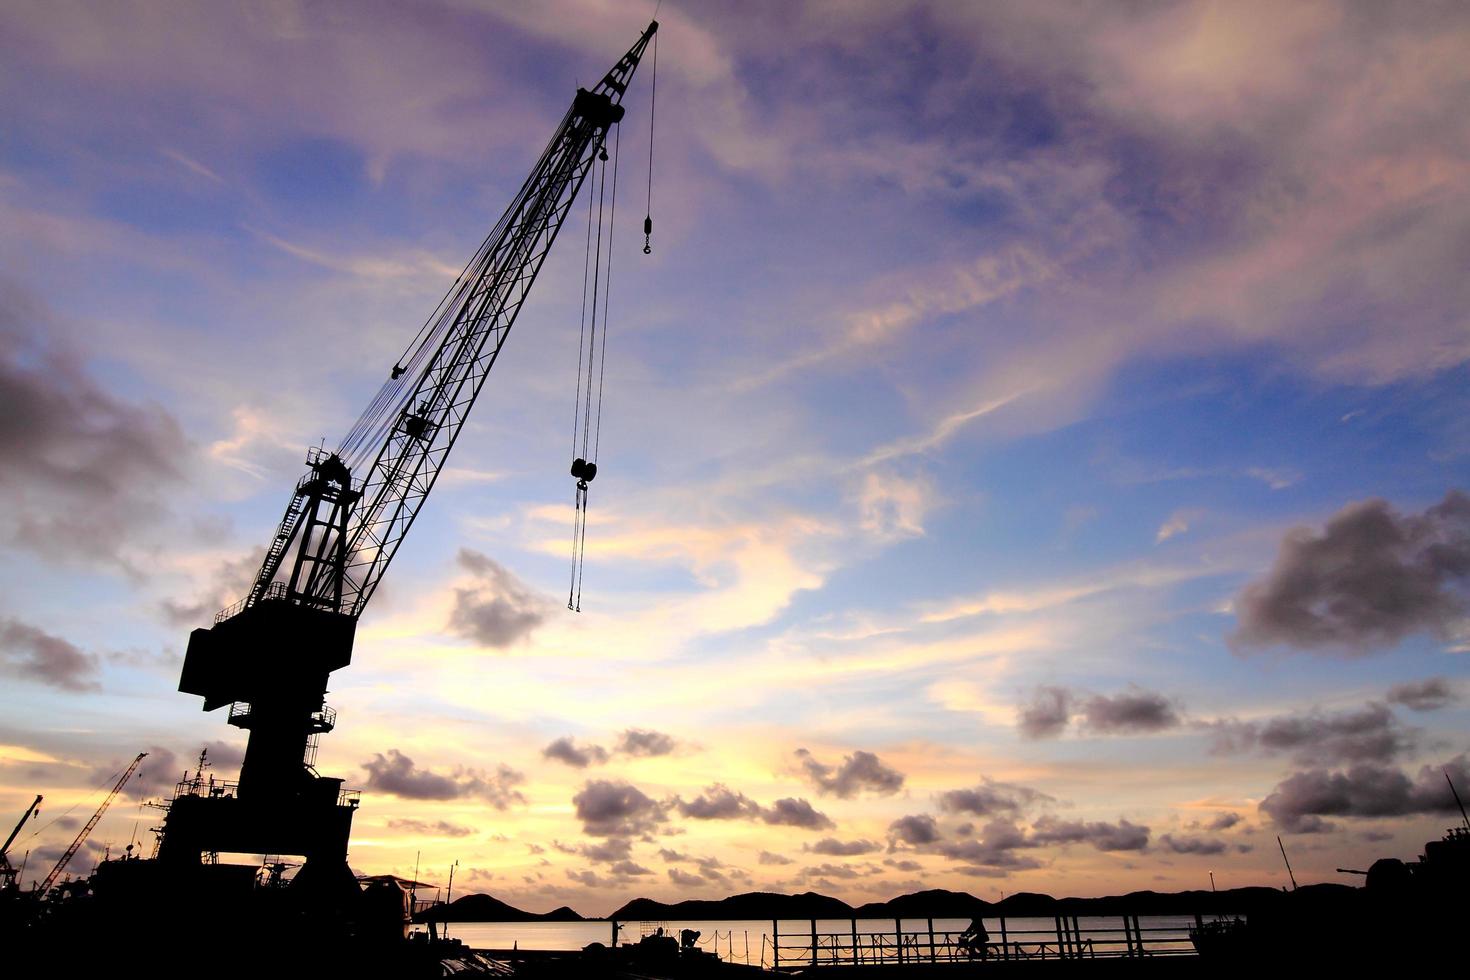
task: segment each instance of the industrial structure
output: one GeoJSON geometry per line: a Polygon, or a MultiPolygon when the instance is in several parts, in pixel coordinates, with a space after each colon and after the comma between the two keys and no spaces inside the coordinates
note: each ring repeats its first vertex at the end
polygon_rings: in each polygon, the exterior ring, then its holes
{"type": "MultiPolygon", "coordinates": [[[[610,257],[611,222],[603,229],[610,137],[625,111],[620,102],[658,26],[654,21],[595,88],[578,90],[571,106],[509,207],[394,367],[379,392],[335,451],[312,449],[248,596],[190,635],[178,690],[203,697],[206,712],[228,706],[228,722],[250,733],[239,781],[182,781],[165,817],[158,859],[160,870],[198,867],[203,856],[225,852],[302,856],[294,887],[324,895],[358,890],[347,864],[348,840],[358,799],[339,778],[320,775],[313,766],[318,738],[336,726],[335,711],[324,702],[330,674],[351,662],[356,625],[442,471],[456,440],[585,181],[591,178],[596,197],[588,205],[591,296],[584,295],[584,364],[579,364],[579,416],[583,415],[581,380],[585,368],[591,396],[600,303],[605,346],[605,250],[610,257]],[[592,249],[594,203],[597,207],[595,255],[592,249]]],[[[595,464],[584,449],[574,463],[580,515],[595,464]]]]}

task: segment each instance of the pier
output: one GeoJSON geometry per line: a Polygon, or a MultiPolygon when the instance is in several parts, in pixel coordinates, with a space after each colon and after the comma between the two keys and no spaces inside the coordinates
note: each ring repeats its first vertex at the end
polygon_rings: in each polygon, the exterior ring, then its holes
{"type": "MultiPolygon", "coordinates": [[[[893,931],[860,931],[855,918],[847,931],[820,931],[817,920],[810,920],[810,929],[797,932],[780,930],[781,921],[773,921],[771,935],[764,937],[760,965],[779,973],[838,967],[913,966],[988,962],[1142,958],[1196,956],[1186,925],[1144,926],[1136,913],[1113,916],[1053,916],[1051,928],[1034,928],[1035,917],[1026,918],[1031,928],[1016,928],[1003,917],[995,918],[998,928],[984,945],[966,943],[960,932],[935,930],[933,919],[926,919],[926,930],[905,929],[901,920],[895,920],[893,931]]],[[[1204,918],[1195,915],[1196,927],[1204,918]]]]}

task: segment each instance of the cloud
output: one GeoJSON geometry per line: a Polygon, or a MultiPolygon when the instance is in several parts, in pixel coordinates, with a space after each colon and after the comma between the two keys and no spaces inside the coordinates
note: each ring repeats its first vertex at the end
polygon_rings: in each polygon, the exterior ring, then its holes
{"type": "Polygon", "coordinates": [[[961,865],[953,869],[959,873],[972,877],[995,878],[1005,878],[1014,870],[1023,870],[1040,866],[1039,862],[1035,862],[1030,859],[1019,859],[1017,867],[1009,868],[1001,868],[985,866],[961,865]]]}
{"type": "MultiPolygon", "coordinates": [[[[125,788],[126,795],[139,799],[171,792],[177,783],[185,774],[185,764],[176,753],[167,748],[151,744],[147,749],[147,757],[142,762],[125,788]]],[[[125,760],[114,760],[108,765],[95,770],[94,779],[100,784],[114,782],[132,759],[125,760]]],[[[191,775],[194,769],[192,764],[187,767],[191,775]]]]}
{"type": "Polygon", "coordinates": [[[505,810],[513,803],[526,804],[526,797],[514,787],[525,782],[525,775],[501,763],[492,774],[472,769],[456,769],[454,778],[458,781],[462,789],[462,796],[474,796],[489,802],[496,810],[505,810]]]}
{"type": "MultiPolygon", "coordinates": [[[[570,737],[560,737],[541,750],[543,757],[562,762],[572,767],[581,769],[596,765],[605,765],[611,758],[613,753],[598,744],[577,745],[570,737]]],[[[621,734],[613,751],[630,757],[654,757],[670,754],[677,748],[678,742],[671,736],[655,731],[639,729],[628,729],[621,734]]]]}
{"type": "Polygon", "coordinates": [[[687,888],[702,887],[706,885],[705,879],[701,876],[688,873],[677,868],[668,868],[667,873],[670,880],[674,885],[687,888]]]}
{"type": "Polygon", "coordinates": [[[771,806],[760,813],[760,819],[769,825],[789,826],[807,829],[832,829],[836,827],[835,822],[817,810],[806,799],[784,798],[775,801],[771,806]]]}
{"type": "Polygon", "coordinates": [[[1130,734],[1151,733],[1178,727],[1180,719],[1169,700],[1160,694],[1131,686],[1127,692],[1112,696],[1093,696],[1082,703],[1081,711],[1086,729],[1102,734],[1130,734]]]}
{"type": "Polygon", "coordinates": [[[166,514],[164,488],[186,486],[192,451],[175,419],[157,406],[132,404],[114,396],[94,380],[78,356],[56,339],[65,331],[47,308],[8,279],[0,278],[0,402],[6,409],[0,416],[0,495],[0,533],[48,561],[77,560],[93,565],[104,562],[135,572],[136,562],[124,554],[133,541],[166,514]]]}
{"type": "Polygon", "coordinates": [[[420,836],[462,838],[474,835],[477,831],[473,828],[442,820],[431,822],[408,818],[388,820],[387,825],[390,829],[406,830],[420,836]]]}
{"type": "Polygon", "coordinates": [[[451,775],[437,774],[429,770],[417,768],[412,759],[396,749],[389,749],[386,755],[377,753],[373,759],[360,765],[369,774],[365,788],[409,799],[438,800],[480,797],[499,810],[504,810],[512,803],[525,803],[526,799],[515,787],[524,781],[524,775],[502,764],[494,773],[458,767],[451,775]]]}
{"type": "Polygon", "coordinates": [[[1161,694],[1130,685],[1127,691],[1114,695],[1094,695],[1080,701],[1077,693],[1059,686],[1042,686],[1035,689],[1031,701],[1018,709],[1018,726],[1023,736],[1032,739],[1053,738],[1064,732],[1074,714],[1081,714],[1083,729],[1096,734],[1147,734],[1167,730],[1178,726],[1183,722],[1169,698],[1161,694]]]}
{"type": "Polygon", "coordinates": [[[1251,467],[1247,469],[1247,475],[1264,483],[1272,490],[1280,490],[1288,488],[1301,481],[1303,475],[1294,469],[1288,468],[1251,467]]]}
{"type": "Polygon", "coordinates": [[[209,624],[215,613],[245,597],[250,590],[264,562],[265,549],[257,548],[241,556],[218,563],[213,571],[206,576],[209,584],[191,602],[180,602],[170,598],[164,599],[160,604],[165,620],[172,625],[182,627],[196,627],[209,624]]]}
{"type": "Polygon", "coordinates": [[[1221,831],[1229,829],[1241,822],[1242,818],[1237,812],[1224,812],[1216,816],[1209,824],[1208,829],[1214,831],[1221,831]]]}
{"type": "Polygon", "coordinates": [[[763,865],[777,866],[788,865],[794,863],[792,859],[786,857],[780,854],[768,851],[762,850],[759,855],[759,863],[763,865]]]}
{"type": "Polygon", "coordinates": [[[1456,810],[1445,774],[1458,785],[1470,785],[1470,758],[1463,754],[1438,767],[1423,766],[1413,780],[1400,769],[1367,764],[1354,766],[1345,771],[1312,770],[1295,773],[1279,784],[1259,805],[1259,810],[1285,831],[1300,833],[1324,832],[1333,828],[1326,817],[1373,818],[1435,813],[1446,814],[1456,810]]]}
{"type": "Polygon", "coordinates": [[[760,805],[743,794],[717,783],[710,786],[691,801],[678,800],[676,804],[679,813],[687,818],[703,820],[720,819],[753,818],[761,813],[760,805]]]}
{"type": "Polygon", "coordinates": [[[473,588],[455,589],[455,599],[448,626],[450,630],[484,647],[505,648],[525,639],[544,622],[550,603],[536,594],[495,561],[473,549],[461,548],[457,561],[479,581],[473,588]]]}
{"type": "Polygon", "coordinates": [[[566,853],[576,853],[594,862],[613,863],[628,860],[631,856],[632,841],[625,837],[610,837],[595,844],[581,844],[566,853]]]}
{"type": "Polygon", "coordinates": [[[1023,736],[1032,739],[1054,738],[1062,733],[1070,722],[1072,699],[1071,693],[1064,688],[1053,686],[1041,686],[1036,689],[1030,702],[1020,707],[1018,714],[1018,726],[1023,736]]]}
{"type": "Polygon", "coordinates": [[[0,672],[68,691],[99,691],[97,656],[83,651],[71,643],[31,625],[12,618],[0,618],[0,672]]]}
{"type": "Polygon", "coordinates": [[[868,533],[884,539],[895,539],[924,536],[923,522],[934,501],[934,491],[925,479],[869,470],[864,476],[859,498],[860,526],[868,533]]]}
{"type": "Polygon", "coordinates": [[[828,856],[839,856],[843,857],[856,856],[875,852],[880,849],[880,845],[872,841],[867,840],[841,841],[835,838],[828,837],[820,840],[815,843],[803,845],[803,851],[828,856]]]}
{"type": "Polygon", "coordinates": [[[1213,855],[1223,853],[1229,848],[1228,843],[1218,839],[1182,836],[1178,837],[1170,834],[1163,834],[1159,839],[1159,844],[1168,851],[1179,854],[1213,855]]]}
{"type": "MultiPolygon", "coordinates": [[[[78,851],[66,862],[64,878],[76,878],[88,874],[103,858],[107,852],[107,847],[103,842],[89,838],[83,842],[78,851]]],[[[57,843],[35,848],[30,854],[27,862],[29,866],[28,873],[34,875],[34,881],[42,880],[63,856],[67,848],[65,844],[57,843]]]]}
{"type": "Polygon", "coordinates": [[[796,750],[804,774],[820,793],[850,800],[865,791],[884,796],[895,794],[904,785],[904,775],[881,762],[875,754],[860,750],[844,758],[840,766],[835,767],[818,761],[806,748],[796,750]]]}
{"type": "Polygon", "coordinates": [[[1151,830],[1146,826],[1136,825],[1125,819],[1120,819],[1118,823],[1073,821],[1066,821],[1050,816],[1042,816],[1033,825],[1032,841],[1039,844],[1087,842],[1100,851],[1141,851],[1147,849],[1151,830]]]}
{"type": "Polygon", "coordinates": [[[215,183],[224,183],[223,179],[217,173],[198,161],[174,149],[166,147],[159,147],[159,153],[169,159],[174,161],[196,175],[201,176],[215,183]]]}
{"type": "Polygon", "coordinates": [[[1038,844],[1011,820],[997,819],[986,824],[978,839],[939,842],[931,848],[933,852],[962,864],[957,870],[965,874],[992,877],[1013,871],[1039,867],[1041,863],[1032,858],[1016,854],[1017,850],[1032,848],[1038,844]]]}
{"type": "Polygon", "coordinates": [[[965,813],[983,817],[1004,813],[1017,814],[1037,803],[1054,801],[1050,796],[1027,787],[985,779],[981,785],[972,788],[944,791],[938,798],[938,804],[941,810],[947,813],[965,813]]]}
{"type": "Polygon", "coordinates": [[[575,768],[583,769],[593,765],[603,765],[610,759],[607,750],[596,744],[577,746],[570,737],[561,737],[548,744],[542,751],[542,757],[562,762],[575,768]]]}
{"type": "Polygon", "coordinates": [[[802,880],[823,879],[854,880],[862,876],[862,872],[851,866],[825,863],[821,865],[804,867],[796,876],[802,880]]]}
{"type": "Polygon", "coordinates": [[[1460,696],[1454,686],[1444,677],[1436,677],[1419,682],[1409,682],[1393,686],[1387,693],[1386,700],[1391,703],[1401,704],[1414,711],[1425,712],[1437,710],[1459,702],[1460,696]]]}
{"type": "Polygon", "coordinates": [[[808,829],[830,829],[836,826],[826,815],[818,811],[805,799],[786,798],[775,801],[770,807],[764,807],[744,794],[730,789],[725,785],[716,783],[705,789],[698,797],[688,801],[675,797],[673,804],[683,817],[700,820],[731,819],[758,820],[767,824],[790,826],[808,829]]]}
{"type": "Polygon", "coordinates": [[[727,883],[727,876],[743,880],[748,879],[748,874],[740,869],[730,867],[716,857],[698,857],[662,847],[659,852],[666,863],[683,862],[692,862],[698,866],[700,875],[708,882],[727,883]]]}
{"type": "Polygon", "coordinates": [[[589,888],[599,888],[611,886],[619,883],[612,879],[605,879],[591,870],[575,871],[567,868],[566,873],[568,879],[581,884],[589,888]]]}
{"type": "Polygon", "coordinates": [[[1246,586],[1237,599],[1238,625],[1230,640],[1239,649],[1285,646],[1298,649],[1359,655],[1395,645],[1413,633],[1424,632],[1446,639],[1463,626],[1470,606],[1470,496],[1452,489],[1441,502],[1418,515],[1400,515],[1384,500],[1372,499],[1347,505],[1330,518],[1320,534],[1300,526],[1284,537],[1276,561],[1265,577],[1246,586]]]}
{"type": "Polygon", "coordinates": [[[1188,511],[1176,511],[1160,526],[1156,533],[1155,543],[1161,543],[1188,531],[1190,527],[1190,522],[1194,517],[1194,512],[1188,511]]]}
{"type": "Polygon", "coordinates": [[[969,423],[982,418],[1008,406],[1028,392],[1018,391],[997,398],[985,400],[971,407],[944,417],[925,434],[905,437],[877,448],[864,459],[864,464],[869,466],[905,457],[927,453],[943,446],[969,423]]]}
{"type": "Polygon", "coordinates": [[[888,828],[888,836],[891,850],[895,848],[898,842],[912,846],[922,846],[934,843],[939,840],[941,835],[934,817],[926,814],[904,816],[892,822],[888,828]]]}
{"type": "Polygon", "coordinates": [[[674,738],[666,734],[655,731],[639,729],[628,729],[623,732],[616,747],[617,751],[629,756],[640,757],[652,757],[670,754],[676,749],[677,743],[674,738]]]}
{"type": "MultiPolygon", "coordinates": [[[[213,740],[182,755],[169,748],[154,744],[146,749],[147,755],[125,787],[124,792],[127,797],[141,800],[153,797],[170,795],[181,778],[191,778],[198,768],[201,748],[205,757],[204,776],[214,775],[216,779],[227,778],[236,771],[243,760],[245,750],[237,745],[217,740],[213,740]]],[[[131,757],[125,759],[112,759],[106,766],[95,769],[94,780],[99,785],[111,785],[131,761],[131,757]]]]}
{"type": "Polygon", "coordinates": [[[1259,722],[1219,721],[1210,725],[1214,735],[1213,751],[1218,754],[1237,754],[1257,750],[1265,754],[1289,754],[1302,765],[1331,765],[1360,762],[1387,762],[1412,750],[1417,744],[1412,732],[1404,729],[1392,712],[1384,704],[1370,703],[1362,709],[1326,714],[1316,710],[1303,715],[1282,715],[1259,722]]]}
{"type": "Polygon", "coordinates": [[[592,836],[611,837],[625,837],[638,836],[652,832],[665,818],[664,808],[635,787],[627,783],[602,780],[592,780],[587,782],[573,798],[576,816],[582,823],[584,832],[592,836]]]}

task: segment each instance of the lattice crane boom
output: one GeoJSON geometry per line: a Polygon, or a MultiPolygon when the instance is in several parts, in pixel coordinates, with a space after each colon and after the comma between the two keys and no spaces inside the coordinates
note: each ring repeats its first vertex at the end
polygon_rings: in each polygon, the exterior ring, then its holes
{"type": "Polygon", "coordinates": [[[269,594],[320,609],[360,616],[430,493],[588,173],[598,158],[605,159],[608,131],[623,117],[622,97],[659,24],[652,22],[632,47],[592,90],[581,89],[515,199],[436,309],[390,378],[335,452],[315,451],[308,459],[311,470],[298,485],[244,606],[251,607],[269,594]],[[293,543],[298,548],[284,596],[279,578],[293,543]],[[362,480],[352,478],[352,471],[372,460],[362,480]]]}

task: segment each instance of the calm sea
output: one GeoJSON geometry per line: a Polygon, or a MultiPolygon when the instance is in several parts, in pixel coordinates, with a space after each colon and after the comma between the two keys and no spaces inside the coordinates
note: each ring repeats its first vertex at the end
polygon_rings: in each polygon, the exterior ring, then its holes
{"type": "MultiPolygon", "coordinates": [[[[607,922],[537,923],[449,923],[448,934],[477,949],[576,950],[594,942],[611,943],[611,924],[607,922]]],[[[700,931],[699,947],[735,963],[772,964],[771,920],[730,920],[694,922],[671,920],[662,922],[620,922],[620,942],[634,942],[659,927],[675,937],[685,928],[700,931]]],[[[1140,917],[1139,924],[1150,951],[1193,951],[1187,934],[1194,918],[1182,916],[1140,917]]],[[[1054,956],[1058,941],[1054,918],[1006,918],[1006,939],[1031,951],[1044,944],[1054,956]]],[[[1098,953],[1126,948],[1122,917],[1078,916],[1080,939],[1091,942],[1098,953]]],[[[817,920],[819,957],[849,959],[853,927],[850,919],[817,920]]],[[[780,920],[781,961],[790,962],[811,961],[811,920],[780,920]]],[[[865,950],[881,943],[891,953],[897,929],[893,919],[858,919],[858,945],[865,950]]],[[[922,919],[903,919],[900,926],[905,945],[928,958],[929,922],[922,919]]],[[[957,935],[969,925],[969,919],[934,919],[935,943],[942,948],[948,935],[957,935]]],[[[995,917],[983,920],[993,944],[1002,941],[1001,922],[995,917]]]]}

